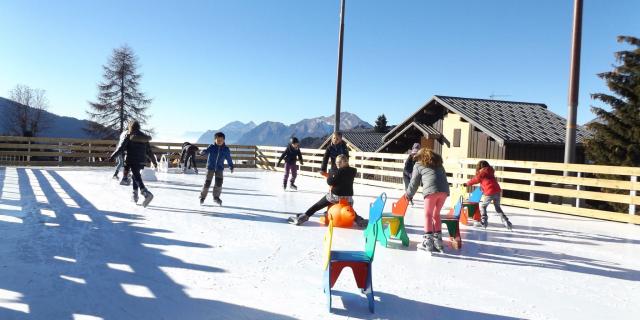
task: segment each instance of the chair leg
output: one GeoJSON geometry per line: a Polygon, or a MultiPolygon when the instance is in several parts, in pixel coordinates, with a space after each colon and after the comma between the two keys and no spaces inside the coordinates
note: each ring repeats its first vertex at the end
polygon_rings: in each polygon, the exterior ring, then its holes
{"type": "Polygon", "coordinates": [[[400,225],[398,234],[398,238],[401,239],[403,246],[407,247],[410,245],[410,241],[408,235],[406,231],[405,225],[403,219],[400,220],[400,225]]]}
{"type": "Polygon", "coordinates": [[[369,310],[372,313],[374,313],[374,302],[375,304],[374,297],[374,293],[372,283],[372,264],[369,264],[367,280],[367,286],[366,293],[365,291],[368,300],[369,310]]]}
{"type": "Polygon", "coordinates": [[[331,267],[330,264],[326,271],[325,269],[324,278],[324,292],[326,296],[327,301],[328,311],[331,313],[332,306],[331,301],[331,294],[330,277],[330,273],[331,267]]]}
{"type": "Polygon", "coordinates": [[[385,230],[385,229],[382,224],[381,220],[380,220],[377,222],[378,226],[378,230],[383,232],[378,232],[377,234],[377,238],[376,240],[380,242],[381,245],[387,247],[387,239],[389,232],[389,230],[385,230]]]}

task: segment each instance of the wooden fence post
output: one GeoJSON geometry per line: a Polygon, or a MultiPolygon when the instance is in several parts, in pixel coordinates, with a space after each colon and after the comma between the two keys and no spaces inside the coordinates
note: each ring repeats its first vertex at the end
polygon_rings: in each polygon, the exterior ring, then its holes
{"type": "Polygon", "coordinates": [[[533,204],[535,201],[535,192],[534,194],[533,189],[535,186],[535,182],[534,177],[536,174],[536,170],[535,168],[531,168],[530,170],[532,178],[530,182],[530,186],[529,205],[529,209],[531,209],[533,208],[533,204]]]}
{"type": "MultiPolygon", "coordinates": [[[[59,147],[58,152],[61,153],[62,153],[62,143],[61,141],[58,143],[59,147]]],[[[58,161],[61,162],[62,162],[62,157],[60,154],[59,157],[58,161]]]]}
{"type": "MultiPolygon", "coordinates": [[[[580,198],[576,197],[575,202],[575,206],[576,208],[580,208],[580,198]]],[[[576,186],[576,190],[579,191],[581,190],[581,188],[580,184],[577,184],[576,186]]],[[[582,173],[581,172],[577,172],[577,177],[580,178],[582,177],[582,173]]]]}
{"type": "Polygon", "coordinates": [[[28,142],[28,149],[27,162],[30,162],[31,160],[31,155],[30,157],[31,149],[31,139],[29,139],[28,142]]]}
{"type": "MultiPolygon", "coordinates": [[[[630,198],[629,213],[631,215],[635,215],[636,205],[631,203],[632,198],[631,200],[630,198]]],[[[631,188],[630,193],[630,197],[635,197],[637,193],[637,192],[634,185],[632,185],[631,188]]],[[[637,182],[638,178],[637,176],[631,176],[631,180],[632,184],[634,184],[637,182]]]]}

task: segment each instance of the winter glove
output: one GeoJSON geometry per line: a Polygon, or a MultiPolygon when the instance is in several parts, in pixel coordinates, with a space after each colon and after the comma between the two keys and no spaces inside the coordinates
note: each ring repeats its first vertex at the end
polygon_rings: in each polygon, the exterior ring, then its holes
{"type": "Polygon", "coordinates": [[[467,183],[463,183],[463,187],[467,187],[467,183]]]}
{"type": "Polygon", "coordinates": [[[325,177],[326,178],[330,175],[328,173],[323,171],[322,173],[321,171],[321,175],[325,177]]]}

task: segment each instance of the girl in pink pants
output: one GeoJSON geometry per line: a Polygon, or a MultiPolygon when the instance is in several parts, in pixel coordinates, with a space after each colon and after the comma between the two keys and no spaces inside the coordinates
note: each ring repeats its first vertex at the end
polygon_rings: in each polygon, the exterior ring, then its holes
{"type": "Polygon", "coordinates": [[[425,232],[422,244],[419,248],[431,252],[436,250],[443,252],[440,211],[445,201],[449,194],[449,187],[441,156],[431,150],[423,147],[415,156],[416,163],[413,170],[412,176],[406,191],[406,196],[410,199],[414,196],[418,188],[422,183],[422,192],[424,197],[425,207],[425,232]]]}

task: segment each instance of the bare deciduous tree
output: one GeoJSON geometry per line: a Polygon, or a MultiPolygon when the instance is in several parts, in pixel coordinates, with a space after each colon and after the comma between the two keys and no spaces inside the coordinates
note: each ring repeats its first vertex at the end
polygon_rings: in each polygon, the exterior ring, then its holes
{"type": "Polygon", "coordinates": [[[9,110],[9,114],[6,118],[9,130],[13,135],[28,136],[36,136],[49,126],[50,119],[46,111],[49,104],[45,90],[30,87],[26,85],[18,84],[14,89],[10,90],[9,95],[11,100],[15,102],[9,110]]]}

